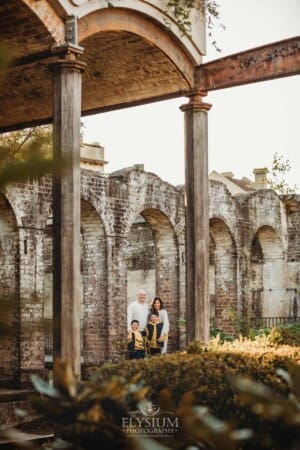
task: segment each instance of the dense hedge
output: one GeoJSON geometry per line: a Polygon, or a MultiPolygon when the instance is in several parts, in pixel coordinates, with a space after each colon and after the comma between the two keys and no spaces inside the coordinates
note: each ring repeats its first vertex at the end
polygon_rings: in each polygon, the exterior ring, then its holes
{"type": "Polygon", "coordinates": [[[206,405],[220,418],[240,417],[240,410],[241,406],[233,391],[228,379],[228,375],[238,374],[252,377],[256,380],[266,383],[280,393],[286,394],[288,390],[286,385],[275,373],[276,367],[286,368],[285,359],[268,354],[252,358],[247,355],[207,352],[200,355],[184,354],[177,354],[138,361],[126,361],[116,364],[109,364],[105,365],[94,373],[93,378],[99,381],[109,380],[114,375],[119,375],[128,380],[139,371],[146,386],[150,386],[150,396],[153,401],[157,401],[161,390],[167,387],[171,392],[173,398],[177,404],[185,392],[192,391],[197,404],[206,405]]]}
{"type": "Polygon", "coordinates": [[[284,325],[277,327],[271,329],[268,338],[270,343],[285,344],[293,346],[300,346],[300,322],[295,324],[290,324],[284,325]]]}
{"type": "MultiPolygon", "coordinates": [[[[98,381],[110,380],[113,375],[120,375],[127,379],[140,372],[141,378],[150,389],[149,396],[154,402],[159,402],[159,392],[165,388],[169,389],[177,405],[185,392],[193,391],[196,404],[207,406],[214,415],[221,419],[231,419],[240,426],[253,428],[256,434],[256,443],[246,444],[244,448],[268,448],[268,437],[271,433],[276,440],[287,439],[285,448],[289,448],[284,425],[279,423],[266,423],[244,406],[234,391],[227,376],[236,374],[248,376],[267,385],[280,396],[286,397],[289,392],[288,386],[276,373],[276,369],[280,368],[287,369],[287,359],[300,360],[300,348],[285,346],[269,347],[263,337],[254,341],[237,341],[233,344],[227,344],[221,345],[216,341],[206,348],[197,343],[192,345],[187,349],[189,353],[183,352],[163,357],[156,357],[139,361],[125,361],[114,364],[107,364],[90,375],[98,381]]],[[[294,438],[292,431],[290,438],[294,438]]]]}

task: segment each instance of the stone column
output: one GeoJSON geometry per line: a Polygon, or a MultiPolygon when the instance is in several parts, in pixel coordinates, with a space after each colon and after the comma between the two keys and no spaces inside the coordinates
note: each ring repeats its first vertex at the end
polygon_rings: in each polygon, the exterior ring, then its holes
{"type": "Polygon", "coordinates": [[[182,106],[181,110],[185,113],[185,178],[186,200],[186,301],[187,311],[186,315],[187,337],[187,344],[196,338],[208,343],[210,322],[209,305],[209,223],[208,178],[208,147],[207,114],[212,105],[202,102],[203,91],[194,91],[190,97],[189,103],[182,106]]]}
{"type": "Polygon", "coordinates": [[[54,159],[60,164],[66,164],[60,175],[54,177],[53,182],[53,306],[54,328],[54,356],[70,362],[76,376],[80,377],[80,238],[80,141],[81,93],[82,73],[85,67],[84,63],[77,59],[82,52],[81,48],[70,44],[63,49],[63,56],[55,63],[49,66],[54,73],[53,145],[54,149],[54,159]]]}

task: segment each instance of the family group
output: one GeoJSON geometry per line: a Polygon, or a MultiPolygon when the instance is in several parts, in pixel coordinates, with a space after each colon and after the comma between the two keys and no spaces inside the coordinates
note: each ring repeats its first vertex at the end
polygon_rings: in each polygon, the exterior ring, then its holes
{"type": "Polygon", "coordinates": [[[127,313],[128,323],[128,335],[127,339],[128,343],[128,355],[129,359],[143,359],[146,355],[155,356],[163,354],[166,354],[169,329],[168,313],[164,308],[163,303],[160,297],[156,296],[149,307],[146,301],[146,293],[144,290],[140,290],[137,295],[137,300],[129,304],[127,313]]]}

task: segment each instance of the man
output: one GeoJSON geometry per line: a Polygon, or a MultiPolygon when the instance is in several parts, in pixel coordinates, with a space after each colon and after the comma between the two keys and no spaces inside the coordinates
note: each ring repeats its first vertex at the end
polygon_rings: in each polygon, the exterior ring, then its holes
{"type": "Polygon", "coordinates": [[[148,305],[146,302],[146,293],[144,290],[140,290],[137,295],[137,300],[136,300],[129,304],[127,311],[127,318],[128,326],[127,328],[129,332],[131,329],[131,322],[136,319],[139,323],[139,331],[144,331],[147,323],[149,311],[148,305]]]}

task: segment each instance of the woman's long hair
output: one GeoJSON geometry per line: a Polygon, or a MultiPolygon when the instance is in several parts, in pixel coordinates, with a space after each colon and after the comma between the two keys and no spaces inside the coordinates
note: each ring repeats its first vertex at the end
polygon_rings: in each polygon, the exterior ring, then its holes
{"type": "Polygon", "coordinates": [[[159,296],[155,296],[151,304],[151,310],[150,308],[151,313],[156,312],[163,309],[164,307],[163,302],[159,296]],[[160,306],[158,310],[154,308],[154,303],[159,300],[160,306]]]}

